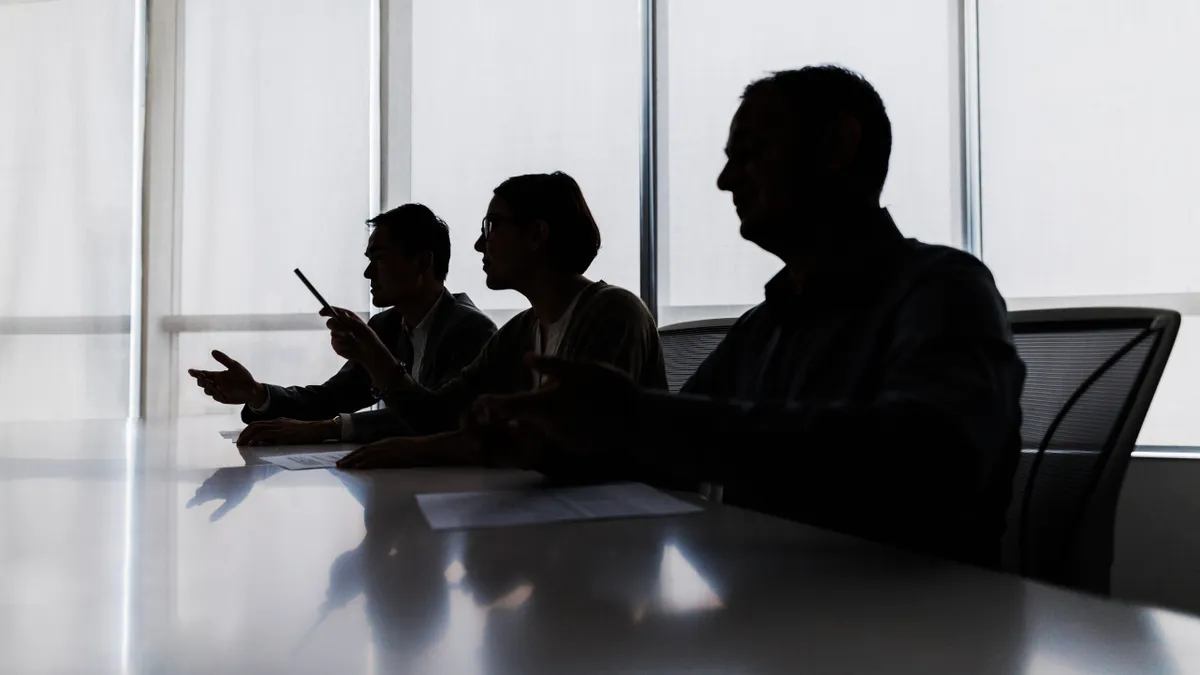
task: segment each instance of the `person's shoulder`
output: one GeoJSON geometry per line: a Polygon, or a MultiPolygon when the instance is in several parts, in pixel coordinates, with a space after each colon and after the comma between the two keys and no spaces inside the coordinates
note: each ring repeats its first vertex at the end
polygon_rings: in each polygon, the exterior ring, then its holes
{"type": "Polygon", "coordinates": [[[498,334],[507,335],[518,333],[524,334],[532,331],[537,320],[536,315],[530,307],[514,315],[499,328],[498,334]]]}
{"type": "Polygon", "coordinates": [[[973,282],[979,285],[995,289],[994,277],[985,263],[971,253],[950,246],[926,243],[915,239],[907,239],[905,245],[906,267],[913,276],[916,283],[952,283],[973,282]]]}
{"type": "Polygon", "coordinates": [[[967,252],[947,246],[926,244],[910,240],[909,278],[907,282],[896,284],[902,293],[900,303],[912,316],[923,317],[934,325],[953,326],[955,331],[985,332],[989,334],[1004,336],[1008,333],[1006,303],[986,265],[976,257],[967,252]],[[944,320],[930,317],[949,317],[944,320]]]}
{"type": "Polygon", "coordinates": [[[627,289],[598,280],[594,285],[594,289],[589,304],[598,309],[602,308],[606,311],[615,313],[619,312],[624,314],[651,317],[650,312],[640,297],[627,289]]]}
{"type": "Polygon", "coordinates": [[[394,308],[389,308],[369,317],[367,323],[376,333],[380,333],[381,331],[390,327],[399,316],[394,308]]]}
{"type": "Polygon", "coordinates": [[[455,324],[458,328],[496,331],[496,326],[492,319],[476,306],[465,292],[452,294],[453,302],[451,315],[455,324]]]}

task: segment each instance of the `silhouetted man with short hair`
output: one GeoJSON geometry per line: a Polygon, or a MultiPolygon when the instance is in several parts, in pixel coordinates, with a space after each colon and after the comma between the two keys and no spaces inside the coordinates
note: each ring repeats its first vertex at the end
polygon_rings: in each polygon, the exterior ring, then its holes
{"type": "MultiPolygon", "coordinates": [[[[415,380],[433,388],[452,379],[475,359],[496,330],[495,324],[474,305],[466,294],[452,294],[444,287],[450,260],[449,227],[425,205],[409,203],[380,214],[367,223],[373,228],[365,254],[369,260],[363,276],[369,280],[373,304],[386,310],[370,318],[369,327],[415,380]]],[[[220,352],[213,351],[213,357],[228,368],[223,371],[188,370],[205,393],[221,403],[243,404],[242,417],[264,439],[276,443],[314,443],[326,440],[367,441],[410,431],[403,421],[382,411],[355,412],[372,405],[381,397],[372,388],[371,376],[361,364],[350,362],[323,384],[287,387],[257,382],[244,366],[220,352]]]]}

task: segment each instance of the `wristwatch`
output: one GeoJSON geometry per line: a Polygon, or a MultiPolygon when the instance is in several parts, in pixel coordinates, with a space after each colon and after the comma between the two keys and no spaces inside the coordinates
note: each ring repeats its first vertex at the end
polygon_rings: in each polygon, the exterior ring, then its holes
{"type": "MultiPolygon", "coordinates": [[[[370,389],[370,393],[377,401],[383,399],[392,393],[395,382],[390,383],[390,386],[383,390],[378,389],[372,381],[370,389]]],[[[398,361],[397,365],[403,374],[409,374],[409,367],[407,363],[403,361],[398,361]]]]}

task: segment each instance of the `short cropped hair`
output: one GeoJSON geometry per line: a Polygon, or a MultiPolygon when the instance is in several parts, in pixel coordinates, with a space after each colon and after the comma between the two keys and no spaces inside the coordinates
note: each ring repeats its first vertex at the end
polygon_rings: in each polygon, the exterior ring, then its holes
{"type": "Polygon", "coordinates": [[[548,174],[530,174],[517,176],[507,179],[494,190],[494,194],[502,199],[511,211],[515,220],[527,222],[542,220],[548,224],[548,250],[551,263],[557,269],[568,274],[582,274],[587,270],[599,251],[601,244],[600,232],[578,184],[572,177],[561,171],[548,174]]]}
{"type": "Polygon", "coordinates": [[[433,261],[432,271],[437,280],[444,281],[448,273],[451,251],[449,231],[447,224],[424,205],[417,203],[408,203],[382,213],[366,221],[369,226],[377,228],[387,228],[389,240],[398,244],[411,257],[427,251],[431,253],[433,261]]]}
{"type": "Polygon", "coordinates": [[[833,122],[840,116],[849,115],[858,120],[861,128],[861,138],[854,160],[853,172],[863,188],[881,194],[888,170],[892,140],[890,121],[881,98],[873,86],[859,74],[837,65],[817,65],[794,70],[777,71],[748,85],[742,95],[743,102],[769,97],[785,106],[791,123],[812,127],[833,122]]]}

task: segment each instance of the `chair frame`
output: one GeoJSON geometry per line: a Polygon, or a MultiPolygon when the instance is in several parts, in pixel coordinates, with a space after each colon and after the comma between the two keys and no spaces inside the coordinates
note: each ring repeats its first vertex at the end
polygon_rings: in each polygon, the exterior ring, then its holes
{"type": "MultiPolygon", "coordinates": [[[[1141,428],[1173,348],[1182,320],[1179,312],[1150,308],[1112,307],[1071,308],[1016,311],[1009,313],[1009,322],[1014,334],[1069,329],[1077,330],[1122,328],[1153,331],[1150,352],[1114,424],[1115,431],[1099,451],[1094,472],[1080,506],[1074,540],[1068,548],[1069,566],[1075,573],[1069,584],[1107,596],[1109,592],[1116,509],[1125,475],[1141,428]],[[1104,560],[1094,559],[1096,550],[1103,553],[1104,560]]],[[[1041,441],[1027,480],[1028,492],[1036,488],[1038,461],[1048,447],[1055,429],[1051,427],[1041,441]]],[[[1023,548],[1020,552],[1022,571],[1031,569],[1033,563],[1023,548]]],[[[1018,532],[1023,542],[1025,533],[1018,532]]],[[[1065,408],[1058,416],[1067,414],[1065,408]]]]}
{"type": "Polygon", "coordinates": [[[724,318],[697,320],[677,323],[658,328],[660,334],[681,332],[699,329],[718,328],[724,327],[727,331],[739,319],[735,318],[724,318]]]}

